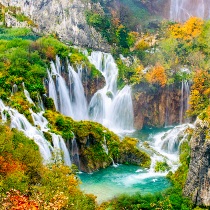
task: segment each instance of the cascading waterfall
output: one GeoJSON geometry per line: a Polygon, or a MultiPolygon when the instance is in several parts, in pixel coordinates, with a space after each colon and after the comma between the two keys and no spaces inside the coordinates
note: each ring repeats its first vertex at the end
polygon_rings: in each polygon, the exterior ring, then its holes
{"type": "Polygon", "coordinates": [[[18,90],[18,88],[16,84],[15,83],[12,87],[12,94],[15,94],[18,90]]]}
{"type": "MultiPolygon", "coordinates": [[[[16,110],[9,107],[5,106],[1,99],[0,101],[0,110],[3,123],[7,121],[7,113],[10,117],[11,122],[10,126],[11,128],[15,128],[22,132],[28,137],[34,140],[34,142],[38,145],[39,149],[44,161],[44,163],[48,163],[53,160],[52,159],[52,152],[55,151],[55,148],[59,149],[59,151],[63,151],[64,155],[64,162],[65,164],[70,166],[71,164],[69,153],[66,146],[64,141],[61,136],[55,134],[51,134],[53,139],[54,147],[51,146],[49,142],[45,139],[43,132],[44,131],[48,131],[47,125],[48,123],[47,119],[43,117],[43,112],[39,113],[35,113],[31,110],[30,110],[32,118],[34,122],[35,126],[34,126],[27,120],[25,116],[21,114],[16,110]]],[[[28,93],[28,97],[30,98],[30,96],[28,93]]]]}
{"type": "Polygon", "coordinates": [[[35,105],[33,101],[30,97],[30,96],[29,92],[25,89],[25,87],[24,83],[22,84],[24,89],[24,94],[28,102],[34,105],[35,105]]]}
{"type": "Polygon", "coordinates": [[[81,120],[88,119],[87,102],[84,93],[84,89],[81,81],[82,73],[81,68],[78,67],[78,73],[76,73],[72,67],[68,64],[69,77],[70,85],[70,91],[71,101],[73,112],[73,118],[76,120],[81,120]]]}
{"type": "Polygon", "coordinates": [[[184,116],[187,109],[188,111],[189,107],[189,103],[190,89],[188,81],[184,80],[183,79],[181,86],[181,95],[180,104],[179,119],[179,123],[182,124],[182,123],[187,121],[187,119],[184,119],[184,116]]]}
{"type": "Polygon", "coordinates": [[[201,0],[171,0],[170,11],[170,18],[171,20],[180,22],[185,21],[188,19],[192,16],[194,16],[199,17],[203,19],[208,18],[210,17],[210,13],[209,9],[210,3],[209,1],[201,0]]]}
{"type": "Polygon", "coordinates": [[[30,108],[31,115],[35,126],[39,126],[42,131],[48,131],[47,124],[48,126],[48,122],[46,118],[44,117],[43,116],[43,112],[38,113],[34,113],[30,108]]]}
{"type": "Polygon", "coordinates": [[[7,109],[8,109],[4,104],[0,98],[0,106],[1,118],[3,123],[7,121],[7,109]]]}
{"type": "Polygon", "coordinates": [[[63,159],[65,164],[69,166],[71,166],[71,162],[69,153],[63,138],[59,135],[57,135],[53,133],[50,135],[52,135],[52,139],[54,147],[54,152],[56,155],[56,160],[61,160],[63,159]],[[62,155],[60,152],[61,150],[63,153],[62,155]],[[58,150],[58,154],[56,153],[58,150]]]}
{"type": "Polygon", "coordinates": [[[108,149],[106,139],[104,134],[104,141],[102,146],[106,154],[108,155],[109,151],[108,149]]]}
{"type": "MultiPolygon", "coordinates": [[[[6,107],[6,110],[10,116],[11,122],[10,128],[16,128],[20,131],[21,131],[28,137],[34,140],[35,142],[39,147],[40,152],[43,158],[46,163],[51,160],[52,154],[52,148],[50,144],[44,137],[43,133],[35,127],[31,125],[29,121],[25,118],[25,116],[21,114],[16,110],[6,107]]],[[[1,111],[5,111],[3,110],[1,109],[1,111]]]]}
{"type": "MultiPolygon", "coordinates": [[[[59,111],[63,114],[67,116],[73,116],[73,114],[71,102],[69,92],[65,81],[61,74],[60,60],[57,56],[56,59],[56,67],[55,65],[52,61],[51,63],[51,67],[52,75],[55,75],[56,78],[57,90],[59,94],[58,93],[58,97],[54,97],[55,91],[53,91],[53,98],[55,102],[56,98],[60,99],[59,100],[58,107],[59,107],[59,111]]],[[[49,77],[50,83],[53,81],[49,77]]],[[[50,85],[53,87],[53,84],[50,85]]],[[[56,101],[55,104],[57,103],[56,101]]]]}
{"type": "MultiPolygon", "coordinates": [[[[69,166],[71,165],[71,162],[69,153],[63,138],[59,135],[52,133],[50,133],[52,137],[53,145],[54,146],[53,151],[56,156],[55,159],[57,160],[61,160],[63,159],[65,164],[69,166]],[[60,153],[62,152],[63,154],[60,153]]],[[[32,118],[33,118],[34,124],[40,128],[42,132],[46,132],[49,131],[48,126],[47,128],[48,122],[47,120],[44,116],[43,118],[43,113],[45,112],[35,113],[31,110],[30,110],[32,118]]]]}
{"type": "Polygon", "coordinates": [[[43,102],[41,97],[40,94],[37,94],[38,106],[43,112],[45,110],[43,102]]]}
{"type": "Polygon", "coordinates": [[[183,124],[175,127],[171,129],[166,132],[160,132],[153,136],[151,136],[152,141],[151,142],[151,147],[158,153],[155,153],[152,157],[152,163],[150,169],[152,171],[154,171],[154,167],[156,162],[159,161],[166,161],[171,168],[172,171],[175,171],[177,169],[179,161],[179,148],[180,146],[187,138],[186,130],[189,128],[193,128],[193,124],[183,124]]]}
{"type": "MultiPolygon", "coordinates": [[[[56,110],[58,110],[58,99],[56,89],[52,76],[56,77],[55,76],[57,75],[53,74],[51,75],[49,71],[50,70],[47,70],[49,82],[48,80],[48,89],[49,97],[53,99],[56,110]]],[[[54,73],[53,71],[52,73],[54,73]]]]}
{"type": "Polygon", "coordinates": [[[133,108],[131,94],[131,88],[126,85],[121,91],[117,91],[117,82],[118,70],[115,62],[111,54],[99,52],[92,52],[91,56],[88,57],[90,62],[101,72],[105,79],[106,84],[105,87],[99,90],[95,93],[90,101],[89,105],[87,105],[87,101],[84,92],[84,88],[82,84],[82,67],[80,66],[77,67],[77,73],[74,69],[68,62],[68,78],[69,82],[68,86],[61,73],[61,66],[60,59],[56,56],[56,65],[51,61],[51,74],[48,70],[48,83],[49,95],[54,101],[56,109],[65,115],[71,117],[76,120],[90,120],[98,122],[104,125],[115,132],[120,133],[124,131],[128,132],[133,130],[133,108]]]}
{"type": "Polygon", "coordinates": [[[72,68],[68,62],[68,72],[69,86],[67,86],[67,84],[61,74],[61,65],[60,60],[58,56],[56,56],[56,64],[53,63],[55,62],[51,62],[51,74],[48,70],[48,77],[49,81],[48,84],[49,92],[49,96],[53,99],[55,104],[56,110],[58,110],[63,114],[67,116],[69,116],[75,119],[76,120],[81,120],[88,119],[87,104],[86,99],[84,93],[84,89],[82,85],[81,78],[81,69],[79,66],[78,69],[79,74],[74,71],[73,66],[72,68]]]}
{"type": "Polygon", "coordinates": [[[130,87],[126,85],[116,96],[113,101],[108,118],[111,126],[109,126],[115,129],[113,130],[121,130],[119,129],[126,130],[133,130],[133,123],[134,119],[133,112],[133,108],[131,94],[131,89],[130,87]]]}
{"type": "Polygon", "coordinates": [[[110,54],[99,52],[92,52],[91,56],[89,56],[89,61],[94,64],[96,68],[100,70],[103,75],[105,79],[106,83],[105,87],[97,91],[92,98],[89,105],[89,115],[91,120],[101,123],[110,129],[118,133],[125,131],[129,131],[133,130],[133,108],[131,94],[131,89],[129,86],[125,86],[122,90],[117,92],[117,82],[118,70],[113,58],[110,54]]]}

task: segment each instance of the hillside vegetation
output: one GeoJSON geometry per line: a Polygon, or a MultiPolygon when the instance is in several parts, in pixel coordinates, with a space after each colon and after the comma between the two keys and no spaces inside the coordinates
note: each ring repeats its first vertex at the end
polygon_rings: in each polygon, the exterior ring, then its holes
{"type": "MultiPolygon", "coordinates": [[[[187,114],[195,119],[198,115],[202,120],[210,121],[210,106],[209,102],[210,92],[210,35],[210,21],[205,21],[193,17],[183,24],[165,22],[160,25],[157,33],[141,33],[133,31],[133,27],[128,25],[119,18],[119,14],[112,12],[108,19],[106,13],[96,11],[87,11],[87,22],[98,30],[112,46],[119,69],[118,86],[122,87],[126,84],[136,85],[142,83],[154,88],[159,88],[178,83],[184,80],[188,80],[192,82],[190,101],[190,108],[187,114]],[[124,59],[119,59],[122,52],[124,59]]],[[[193,205],[186,198],[182,197],[182,189],[185,179],[181,180],[182,177],[186,178],[189,162],[189,149],[188,144],[183,144],[181,160],[182,165],[176,173],[170,177],[174,184],[173,188],[160,194],[143,196],[139,194],[132,197],[124,196],[107,203],[97,206],[93,195],[86,195],[78,189],[79,181],[75,175],[74,168],[65,167],[62,162],[53,163],[49,165],[43,165],[37,146],[32,140],[25,137],[22,133],[1,124],[0,129],[0,182],[1,196],[0,205],[7,209],[118,209],[193,209],[193,205]]],[[[80,64],[86,66],[93,78],[101,75],[79,50],[61,43],[55,35],[39,37],[29,29],[9,29],[2,27],[0,37],[0,98],[9,106],[13,107],[23,114],[32,122],[29,110],[31,108],[37,112],[41,109],[27,102],[23,92],[23,82],[34,102],[38,102],[37,95],[42,95],[47,93],[44,83],[50,63],[58,54],[64,61],[67,57],[73,66],[80,64]],[[12,96],[12,87],[16,84],[18,88],[18,92],[12,96]]],[[[71,120],[56,113],[51,99],[47,97],[45,101],[45,106],[48,110],[45,114],[50,121],[52,130],[67,138],[71,135],[69,131],[70,126],[78,136],[82,136],[92,126],[94,136],[103,131],[103,127],[94,123],[93,127],[90,122],[75,123],[71,120]]],[[[116,136],[108,131],[107,138],[112,137],[109,141],[111,152],[114,158],[118,153],[119,139],[112,141],[116,136]]],[[[134,144],[132,140],[126,139],[127,143],[123,143],[120,149],[124,151],[127,145],[134,144]]],[[[149,158],[143,154],[146,166],[150,163],[149,158]]],[[[104,156],[96,156],[100,162],[104,156]]],[[[135,146],[130,149],[136,152],[135,146]]],[[[96,152],[98,148],[93,148],[96,152]]]]}

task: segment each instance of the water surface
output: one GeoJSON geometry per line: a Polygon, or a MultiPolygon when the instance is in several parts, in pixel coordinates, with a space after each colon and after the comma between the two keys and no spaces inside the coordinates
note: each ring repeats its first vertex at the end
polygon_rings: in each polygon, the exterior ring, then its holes
{"type": "Polygon", "coordinates": [[[111,199],[122,194],[128,194],[130,195],[139,192],[142,194],[158,192],[170,187],[170,183],[165,177],[165,173],[155,173],[148,170],[143,169],[137,166],[129,165],[120,165],[117,167],[111,166],[105,169],[95,172],[91,174],[83,173],[79,174],[79,178],[81,179],[82,183],[80,186],[82,190],[86,193],[93,194],[97,197],[97,202],[100,203],[111,199]]]}

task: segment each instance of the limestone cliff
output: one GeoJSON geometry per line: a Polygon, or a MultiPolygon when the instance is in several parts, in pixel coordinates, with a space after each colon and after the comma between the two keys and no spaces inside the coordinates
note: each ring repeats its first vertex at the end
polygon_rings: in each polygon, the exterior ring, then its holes
{"type": "Polygon", "coordinates": [[[195,128],[191,141],[191,158],[187,180],[184,189],[184,195],[190,197],[195,204],[198,205],[206,206],[210,206],[210,127],[208,123],[200,120],[198,119],[195,124],[195,128]]]}
{"type": "MultiPolygon", "coordinates": [[[[133,88],[133,95],[134,117],[135,115],[134,123],[136,129],[140,129],[144,126],[149,126],[160,127],[166,125],[176,124],[177,123],[184,122],[185,120],[184,114],[186,110],[186,105],[183,109],[183,114],[184,115],[180,116],[181,102],[181,89],[178,84],[163,88],[157,87],[149,87],[148,84],[143,84],[137,85],[133,88]]],[[[187,95],[183,95],[184,99],[187,103],[187,95]]]]}
{"type": "MultiPolygon", "coordinates": [[[[86,22],[85,13],[86,10],[91,8],[91,4],[88,3],[88,1],[78,0],[16,0],[0,0],[0,4],[1,2],[5,7],[12,6],[19,7],[24,14],[33,20],[34,23],[38,26],[36,31],[46,34],[52,33],[56,34],[59,38],[65,42],[72,43],[76,45],[87,47],[100,50],[105,51],[109,50],[109,46],[103,39],[99,33],[93,28],[88,26],[86,22]]],[[[100,5],[97,6],[100,7],[100,5]]]]}

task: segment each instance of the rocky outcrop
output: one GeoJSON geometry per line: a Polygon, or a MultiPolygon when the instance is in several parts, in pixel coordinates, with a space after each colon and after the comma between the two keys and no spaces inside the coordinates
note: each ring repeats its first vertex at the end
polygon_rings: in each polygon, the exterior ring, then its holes
{"type": "MultiPolygon", "coordinates": [[[[148,126],[161,127],[167,125],[175,124],[180,122],[180,118],[181,98],[181,89],[180,85],[175,86],[175,85],[164,88],[158,87],[156,86],[150,87],[147,83],[138,85],[133,88],[133,97],[134,117],[135,115],[134,121],[134,125],[136,129],[140,129],[144,126],[148,126]]],[[[186,107],[183,107],[183,114],[186,110],[186,107]]],[[[181,120],[184,122],[184,115],[181,120]]],[[[185,95],[184,97],[186,101],[187,100],[185,95]]]]}
{"type": "Polygon", "coordinates": [[[151,164],[151,159],[149,155],[144,151],[140,149],[136,146],[138,144],[138,140],[133,138],[125,137],[122,141],[119,147],[119,151],[120,151],[117,161],[119,163],[126,164],[130,163],[128,164],[138,165],[147,168],[149,168],[151,164]]]}
{"type": "Polygon", "coordinates": [[[210,206],[210,125],[206,122],[202,121],[198,119],[195,124],[195,128],[191,141],[191,157],[187,179],[184,189],[184,195],[190,197],[194,204],[204,206],[210,206]]]}
{"type": "Polygon", "coordinates": [[[26,21],[22,22],[19,21],[13,16],[8,13],[6,13],[5,16],[5,25],[8,27],[16,27],[20,28],[23,27],[21,28],[29,27],[28,23],[26,21]]]}
{"type": "Polygon", "coordinates": [[[63,41],[68,43],[72,43],[76,45],[87,47],[104,51],[109,51],[109,46],[103,39],[99,33],[93,28],[88,26],[86,22],[85,11],[91,8],[91,4],[87,3],[89,1],[77,0],[16,0],[0,0],[0,4],[1,2],[5,7],[12,6],[19,7],[23,13],[31,19],[37,26],[36,31],[43,33],[48,34],[52,33],[57,35],[63,41]]]}
{"type": "Polygon", "coordinates": [[[103,75],[98,71],[98,75],[93,76],[90,71],[83,71],[82,77],[82,81],[86,98],[89,105],[91,99],[96,92],[101,89],[105,86],[105,79],[103,75]]]}

